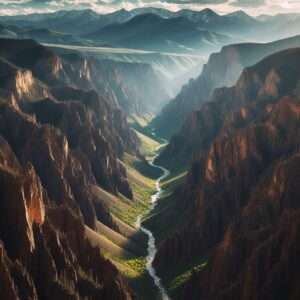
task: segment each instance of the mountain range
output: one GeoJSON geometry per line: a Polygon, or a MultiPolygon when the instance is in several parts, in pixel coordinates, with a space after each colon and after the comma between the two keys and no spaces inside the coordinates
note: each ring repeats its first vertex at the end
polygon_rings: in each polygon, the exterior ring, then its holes
{"type": "Polygon", "coordinates": [[[155,14],[141,14],[124,23],[118,24],[113,24],[91,33],[84,37],[88,39],[101,41],[104,44],[113,45],[119,47],[153,50],[159,50],[167,52],[196,52],[204,54],[216,49],[221,45],[230,43],[231,39],[229,37],[203,29],[195,23],[184,17],[167,18],[163,18],[155,14]]]}
{"type": "Polygon", "coordinates": [[[59,11],[55,13],[43,14],[39,14],[11,16],[5,16],[1,17],[4,21],[25,26],[32,26],[40,28],[48,28],[52,30],[65,32],[73,34],[86,34],[100,29],[110,25],[119,23],[120,24],[128,21],[136,16],[148,14],[157,16],[165,19],[182,17],[194,23],[200,24],[204,28],[208,29],[212,24],[214,28],[221,26],[229,27],[235,29],[235,26],[242,23],[244,28],[257,22],[255,19],[247,15],[243,12],[238,12],[222,16],[209,9],[198,12],[190,10],[181,10],[177,12],[172,12],[168,10],[155,8],[149,8],[139,8],[129,11],[122,9],[109,14],[98,14],[92,10],[66,11],[59,11]],[[84,20],[84,23],[79,26],[78,20],[84,20]]]}
{"type": "Polygon", "coordinates": [[[154,15],[160,18],[156,21],[162,22],[161,19],[168,20],[182,18],[189,24],[190,21],[196,27],[221,34],[238,37],[241,39],[261,39],[266,40],[284,38],[288,35],[299,34],[298,27],[300,19],[298,14],[284,14],[272,16],[260,16],[256,18],[252,17],[241,11],[223,15],[218,14],[210,9],[205,9],[201,11],[185,10],[180,10],[176,12],[172,12],[167,9],[151,8],[139,8],[128,11],[123,9],[109,14],[98,14],[91,10],[87,10],[59,11],[54,13],[11,16],[2,16],[0,20],[13,25],[19,25],[23,28],[29,28],[48,29],[52,31],[65,33],[80,36],[94,33],[108,26],[108,28],[112,25],[126,23],[135,18],[142,15],[154,15]]]}

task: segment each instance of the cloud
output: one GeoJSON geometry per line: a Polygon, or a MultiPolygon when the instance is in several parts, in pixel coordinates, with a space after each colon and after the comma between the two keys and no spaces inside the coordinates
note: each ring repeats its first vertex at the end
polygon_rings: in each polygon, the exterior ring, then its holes
{"type": "Polygon", "coordinates": [[[108,13],[123,8],[129,10],[136,8],[147,7],[156,7],[163,8],[175,11],[182,9],[186,9],[201,10],[205,8],[210,8],[221,14],[235,11],[241,9],[252,15],[263,14],[271,14],[287,12],[300,12],[300,0],[0,0],[0,14],[27,14],[35,12],[41,13],[46,12],[51,12],[63,9],[71,10],[72,9],[84,9],[89,8],[94,10],[99,13],[108,13]]]}
{"type": "Polygon", "coordinates": [[[178,4],[197,4],[202,5],[215,4],[219,4],[226,3],[229,1],[227,0],[162,0],[161,2],[173,3],[178,4]]]}
{"type": "Polygon", "coordinates": [[[258,7],[262,6],[266,4],[266,1],[264,0],[237,0],[233,2],[230,4],[236,6],[241,7],[258,7]]]}

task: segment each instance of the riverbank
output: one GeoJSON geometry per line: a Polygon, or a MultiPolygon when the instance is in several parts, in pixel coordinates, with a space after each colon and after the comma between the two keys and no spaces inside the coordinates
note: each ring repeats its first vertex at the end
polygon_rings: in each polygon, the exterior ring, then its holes
{"type": "MultiPolygon", "coordinates": [[[[153,281],[159,292],[162,300],[168,300],[170,299],[168,295],[167,291],[164,287],[161,280],[157,274],[154,267],[153,268],[153,263],[157,250],[155,238],[152,232],[142,225],[141,221],[144,215],[140,215],[137,219],[136,226],[143,232],[148,236],[148,249],[147,247],[148,253],[146,259],[146,268],[153,281]]],[[[151,196],[151,205],[147,214],[148,216],[154,210],[160,198],[162,192],[161,185],[161,181],[162,181],[169,176],[170,172],[166,169],[160,166],[155,164],[155,158],[158,156],[155,156],[149,163],[152,167],[160,169],[164,173],[156,180],[156,193],[151,196]]]]}

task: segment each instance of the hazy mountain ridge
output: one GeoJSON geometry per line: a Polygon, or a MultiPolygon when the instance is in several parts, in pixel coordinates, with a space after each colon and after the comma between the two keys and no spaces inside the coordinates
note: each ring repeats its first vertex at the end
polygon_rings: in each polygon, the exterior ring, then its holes
{"type": "Polygon", "coordinates": [[[198,111],[204,103],[210,101],[213,96],[215,88],[225,86],[229,87],[235,83],[242,72],[244,67],[250,66],[267,56],[281,50],[300,46],[300,36],[287,39],[267,44],[242,44],[226,46],[218,53],[212,54],[207,64],[205,65],[201,75],[184,87],[174,100],[169,103],[153,121],[152,125],[159,134],[168,138],[175,133],[166,149],[160,155],[159,162],[171,168],[176,164],[182,166],[190,162],[194,154],[198,152],[202,145],[200,139],[206,139],[198,135],[198,131],[204,121],[200,118],[218,120],[218,107],[212,116],[205,116],[198,111]]]}
{"type": "Polygon", "coordinates": [[[152,14],[164,19],[182,18],[193,23],[203,30],[216,32],[227,35],[232,35],[244,39],[252,39],[273,40],[287,37],[288,35],[299,34],[297,30],[300,18],[298,14],[284,14],[265,17],[263,16],[255,18],[248,15],[244,11],[239,11],[225,15],[220,15],[210,9],[205,9],[201,11],[196,11],[185,9],[174,12],[168,10],[156,8],[139,8],[128,11],[123,9],[107,14],[98,14],[92,10],[72,11],[62,11],[46,14],[36,14],[20,16],[2,16],[0,20],[10,24],[24,26],[30,28],[46,28],[52,31],[64,32],[70,34],[75,34],[78,36],[90,34],[111,25],[125,23],[141,15],[152,14]],[[285,29],[289,23],[290,34],[285,29]]]}
{"type": "MultiPolygon", "coordinates": [[[[157,71],[149,64],[139,62],[137,63],[131,62],[127,63],[104,59],[98,59],[91,56],[85,58],[80,55],[78,56],[70,52],[72,54],[64,54],[63,56],[66,60],[76,64],[80,61],[85,65],[86,71],[89,75],[95,89],[100,93],[112,99],[111,101],[116,103],[123,110],[129,114],[133,114],[142,115],[148,113],[155,113],[170,99],[169,88],[164,86],[165,78],[157,71]]],[[[80,85],[81,78],[78,83],[80,85]]]]}
{"type": "Polygon", "coordinates": [[[17,23],[23,26],[33,26],[41,28],[48,28],[52,30],[64,31],[68,33],[79,33],[81,34],[95,31],[95,27],[99,29],[112,24],[126,22],[137,16],[147,14],[152,14],[164,18],[174,18],[183,17],[195,23],[199,23],[203,27],[212,25],[217,26],[224,21],[228,23],[242,21],[247,25],[256,22],[255,19],[241,12],[234,13],[222,16],[209,9],[205,9],[199,12],[190,10],[181,10],[177,12],[172,12],[165,9],[153,8],[139,8],[129,11],[123,9],[107,14],[98,14],[92,10],[84,10],[62,11],[46,14],[36,14],[16,16],[2,16],[1,19],[10,23],[17,24],[17,23]],[[81,19],[84,20],[83,26],[79,26],[77,22],[81,19]]]}
{"type": "Polygon", "coordinates": [[[106,15],[100,15],[91,10],[74,10],[72,11],[59,11],[54,13],[44,14],[36,14],[19,16],[5,17],[6,16],[1,17],[5,22],[12,23],[18,25],[29,27],[33,26],[36,28],[48,28],[52,30],[74,34],[82,34],[86,33],[96,26],[102,27],[111,24],[112,22],[125,21],[132,15],[126,11],[121,10],[115,13],[110,14],[106,15]]]}
{"type": "MultiPolygon", "coordinates": [[[[128,71],[123,81],[126,82],[127,76],[130,78],[132,77],[130,65],[128,64],[132,64],[133,74],[135,69],[142,68],[143,65],[147,69],[150,64],[156,77],[158,77],[160,81],[157,86],[158,90],[161,90],[161,86],[169,96],[168,98],[173,97],[190,78],[199,74],[206,59],[205,56],[182,53],[183,54],[155,51],[151,51],[136,49],[101,47],[86,47],[70,45],[50,44],[45,44],[59,54],[63,54],[67,52],[83,52],[85,55],[94,57],[102,61],[112,61],[112,65],[116,65],[120,62],[119,66],[123,71],[125,68],[121,66],[128,66],[128,71]]],[[[152,89],[155,90],[156,80],[155,78],[150,80],[146,92],[152,89]],[[154,82],[155,84],[150,84],[154,82]]],[[[146,74],[142,73],[135,79],[137,82],[146,74]]],[[[133,88],[135,85],[138,89],[139,84],[133,84],[133,88]]],[[[162,95],[157,95],[157,99],[161,98],[162,95]]],[[[161,104],[159,103],[157,108],[161,108],[161,104]]],[[[144,79],[143,85],[148,81],[144,79]]]]}
{"type": "Polygon", "coordinates": [[[83,45],[88,44],[88,41],[85,41],[79,37],[71,34],[67,34],[63,32],[59,32],[52,30],[44,28],[31,28],[33,27],[26,28],[22,28],[22,25],[14,26],[16,25],[9,25],[3,22],[0,26],[0,38],[11,38],[30,39],[34,39],[40,42],[46,42],[63,43],[70,44],[83,45]]]}
{"type": "Polygon", "coordinates": [[[114,24],[107,26],[99,30],[84,37],[88,39],[102,41],[103,44],[110,44],[118,47],[122,47],[171,52],[195,52],[205,54],[225,44],[231,43],[232,39],[224,35],[203,29],[197,24],[182,16],[171,18],[164,18],[152,13],[135,16],[127,22],[114,24]]]}

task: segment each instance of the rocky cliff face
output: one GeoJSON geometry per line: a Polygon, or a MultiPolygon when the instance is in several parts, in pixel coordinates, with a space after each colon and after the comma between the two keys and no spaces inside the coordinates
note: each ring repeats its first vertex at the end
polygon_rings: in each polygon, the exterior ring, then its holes
{"type": "Polygon", "coordinates": [[[244,68],[252,65],[258,62],[265,57],[279,51],[286,49],[300,46],[300,36],[267,44],[242,44],[226,46],[219,52],[211,55],[207,64],[205,65],[201,74],[197,79],[191,81],[185,86],[184,86],[179,94],[163,108],[162,112],[154,119],[152,125],[158,134],[168,139],[174,134],[178,134],[179,137],[174,137],[176,143],[176,138],[180,138],[182,134],[181,128],[191,112],[200,108],[203,103],[209,101],[215,88],[224,87],[229,87],[235,84],[242,72],[244,68]]]}
{"type": "Polygon", "coordinates": [[[299,271],[296,266],[298,259],[297,253],[299,249],[299,204],[297,200],[299,181],[299,152],[285,160],[276,164],[269,175],[265,177],[263,182],[257,185],[255,192],[251,194],[250,202],[243,208],[235,221],[228,227],[220,244],[216,247],[207,269],[195,275],[191,281],[186,286],[181,296],[184,299],[197,299],[201,297],[208,299],[298,299],[300,295],[298,287],[299,279],[299,271]]]}
{"type": "Polygon", "coordinates": [[[95,92],[77,84],[75,75],[68,69],[71,65],[47,49],[30,41],[10,41],[1,45],[1,64],[7,68],[1,74],[0,137],[0,280],[0,299],[133,299],[132,294],[114,266],[101,255],[99,248],[94,248],[86,238],[84,225],[94,228],[97,219],[118,231],[105,205],[93,196],[90,186],[96,184],[113,193],[120,193],[132,199],[132,192],[126,177],[126,170],[117,161],[125,151],[137,153],[138,140],[128,126],[125,115],[116,105],[95,92]]]}
{"type": "MultiPolygon", "coordinates": [[[[12,71],[8,76],[3,75],[3,90],[6,91],[8,102],[2,106],[1,120],[2,126],[0,130],[3,136],[8,140],[14,151],[18,153],[22,162],[29,161],[33,163],[49,193],[56,200],[74,198],[81,208],[87,224],[93,227],[96,212],[93,198],[89,191],[89,185],[97,183],[106,190],[115,193],[119,192],[132,199],[132,193],[126,178],[126,171],[118,161],[125,151],[137,153],[138,141],[126,122],[126,116],[114,103],[90,89],[92,84],[88,79],[88,75],[81,81],[75,76],[75,67],[47,49],[31,41],[11,41],[2,47],[3,60],[13,60],[6,63],[12,71]],[[15,65],[23,54],[28,60],[21,65],[32,69],[25,70],[15,65]],[[36,93],[36,86],[46,88],[40,93],[36,93]],[[25,92],[20,95],[18,87],[20,84],[25,92]],[[19,72],[28,74],[20,79],[19,72]],[[34,59],[29,53],[35,53],[34,59]],[[42,98],[46,92],[48,97],[42,98]],[[31,95],[42,97],[37,99],[31,95]]],[[[111,222],[106,218],[103,222],[112,226],[111,222]]]]}
{"type": "Polygon", "coordinates": [[[198,133],[193,138],[199,143],[197,155],[180,194],[181,204],[191,208],[193,212],[190,220],[184,229],[164,242],[155,261],[158,270],[162,273],[165,268],[173,268],[175,263],[183,262],[187,263],[196,259],[208,257],[208,264],[202,271],[196,272],[182,293],[179,299],[270,299],[296,299],[300,296],[296,283],[300,272],[292,266],[299,244],[298,239],[299,223],[297,219],[299,209],[297,183],[299,179],[298,169],[300,138],[299,133],[300,107],[298,87],[300,78],[299,65],[300,49],[293,49],[269,57],[253,67],[246,69],[234,87],[216,90],[212,101],[201,108],[193,122],[198,125],[198,133]]]}
{"type": "MultiPolygon", "coordinates": [[[[15,85],[13,90],[11,85],[5,84],[9,77],[5,71],[3,90],[16,91],[12,94],[17,101],[21,98],[17,94],[23,84],[23,89],[27,89],[28,96],[26,99],[23,94],[20,103],[29,102],[39,102],[48,98],[62,102],[69,102],[76,101],[76,104],[67,104],[73,108],[81,106],[81,115],[86,114],[87,121],[93,113],[92,121],[93,125],[101,127],[101,133],[119,156],[125,151],[133,152],[137,152],[137,139],[127,125],[126,120],[126,116],[118,106],[116,99],[104,91],[102,94],[96,93],[101,89],[97,87],[96,74],[91,75],[92,71],[91,66],[94,62],[78,56],[72,60],[66,59],[55,54],[48,49],[30,40],[21,41],[15,40],[0,40],[3,45],[1,49],[2,60],[8,61],[10,68],[14,68],[16,73],[20,72],[29,75],[28,80],[24,80],[24,75],[15,85]],[[34,82],[47,90],[41,92],[35,97],[31,97],[29,92],[35,91],[34,86],[34,82]]],[[[49,116],[48,124],[59,114],[52,109],[53,115],[49,116]]],[[[49,101],[45,101],[45,106],[41,105],[35,105],[44,107],[49,106],[49,101]]],[[[10,77],[19,79],[17,75],[10,77]]],[[[97,80],[101,83],[101,77],[97,80]]]]}
{"type": "Polygon", "coordinates": [[[63,205],[54,203],[48,195],[33,166],[29,163],[23,167],[6,141],[1,136],[0,147],[0,179],[1,190],[0,247],[0,274],[1,282],[0,293],[1,299],[54,299],[82,299],[86,297],[90,299],[132,299],[131,293],[115,268],[101,256],[98,248],[93,248],[84,235],[83,219],[72,212],[67,203],[63,205]]]}
{"type": "Polygon", "coordinates": [[[31,70],[25,70],[18,68],[6,60],[0,57],[0,64],[1,68],[0,75],[1,80],[0,87],[0,95],[5,98],[10,98],[14,97],[18,99],[31,100],[39,99],[45,97],[49,94],[47,87],[33,77],[31,70]]]}

